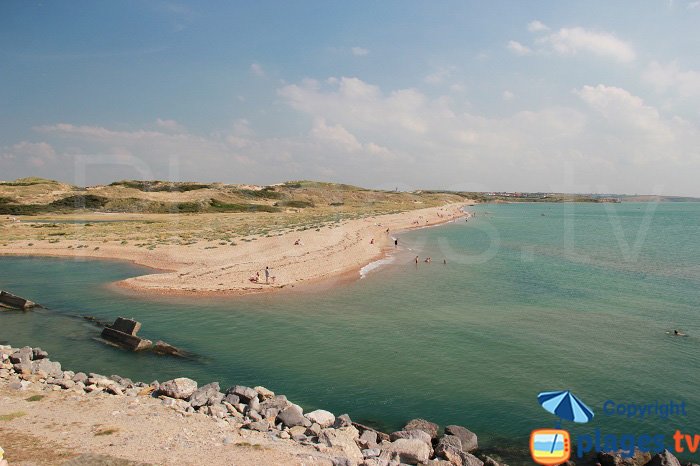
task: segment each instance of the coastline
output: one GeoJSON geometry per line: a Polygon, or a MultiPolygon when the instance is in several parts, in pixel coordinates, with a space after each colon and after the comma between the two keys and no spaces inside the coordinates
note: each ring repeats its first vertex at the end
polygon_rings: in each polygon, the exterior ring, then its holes
{"type": "Polygon", "coordinates": [[[386,258],[395,250],[392,237],[406,231],[440,225],[468,215],[462,209],[473,202],[466,202],[344,221],[333,227],[327,227],[318,230],[294,231],[271,237],[260,237],[245,243],[232,246],[221,246],[212,242],[204,242],[191,245],[167,245],[151,250],[131,244],[93,239],[52,242],[39,240],[15,242],[0,246],[0,255],[25,256],[40,256],[97,259],[123,260],[152,269],[154,273],[137,276],[112,284],[131,293],[147,295],[206,295],[238,296],[292,288],[296,289],[325,282],[334,283],[339,280],[359,279],[361,270],[368,265],[386,258]],[[264,268],[270,266],[275,283],[252,283],[247,279],[257,271],[264,281],[264,268]]]}

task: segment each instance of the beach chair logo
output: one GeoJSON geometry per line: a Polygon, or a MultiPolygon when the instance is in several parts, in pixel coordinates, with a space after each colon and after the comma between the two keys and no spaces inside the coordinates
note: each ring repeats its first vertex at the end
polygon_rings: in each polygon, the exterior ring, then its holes
{"type": "Polygon", "coordinates": [[[571,451],[570,432],[560,429],[538,429],[531,432],[530,447],[531,455],[535,463],[542,465],[555,465],[563,463],[570,459],[571,451]]]}

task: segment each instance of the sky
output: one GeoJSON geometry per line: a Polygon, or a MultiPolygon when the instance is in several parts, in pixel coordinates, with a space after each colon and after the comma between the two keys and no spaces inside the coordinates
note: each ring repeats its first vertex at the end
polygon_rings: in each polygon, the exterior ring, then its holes
{"type": "Polygon", "coordinates": [[[410,1],[201,1],[56,1],[3,0],[0,4],[0,181],[37,175],[80,185],[102,184],[122,179],[153,179],[262,184],[305,179],[348,183],[376,189],[629,193],[700,196],[700,0],[568,1],[410,1]]]}

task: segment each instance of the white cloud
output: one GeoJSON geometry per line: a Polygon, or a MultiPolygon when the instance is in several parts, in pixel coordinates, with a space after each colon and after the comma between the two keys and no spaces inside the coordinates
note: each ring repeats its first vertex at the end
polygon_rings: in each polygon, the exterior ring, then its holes
{"type": "Polygon", "coordinates": [[[354,152],[362,150],[362,146],[356,137],[339,124],[329,126],[323,118],[317,118],[314,123],[310,132],[311,138],[324,142],[328,142],[346,152],[354,152]]]}
{"type": "Polygon", "coordinates": [[[56,153],[53,147],[49,144],[45,142],[36,143],[25,141],[10,146],[0,147],[0,160],[8,163],[10,162],[22,164],[26,164],[34,168],[40,168],[56,160],[56,153]]]}
{"type": "Polygon", "coordinates": [[[571,28],[563,28],[556,32],[537,39],[537,43],[544,46],[561,55],[567,55],[572,56],[584,52],[626,63],[634,61],[636,56],[634,49],[630,44],[618,38],[613,34],[607,32],[593,31],[578,27],[571,28]]]}
{"type": "Polygon", "coordinates": [[[250,71],[255,75],[259,77],[266,77],[266,73],[263,67],[258,63],[252,63],[250,67],[250,71]]]}
{"type": "Polygon", "coordinates": [[[685,71],[681,70],[677,62],[673,62],[666,64],[662,64],[653,60],[649,65],[643,74],[643,79],[654,87],[660,93],[673,92],[684,98],[695,97],[700,96],[700,72],[696,71],[685,71]]]}
{"type": "Polygon", "coordinates": [[[358,56],[365,56],[369,54],[369,50],[368,49],[357,46],[351,48],[351,51],[353,55],[358,56]]]}
{"type": "Polygon", "coordinates": [[[429,84],[437,85],[438,84],[442,84],[446,80],[452,75],[453,67],[440,67],[434,72],[424,78],[424,81],[429,84]]]}
{"type": "Polygon", "coordinates": [[[532,50],[528,47],[524,45],[519,42],[512,40],[510,40],[507,45],[508,50],[512,52],[517,55],[522,56],[528,55],[532,53],[532,50]]]}
{"type": "Polygon", "coordinates": [[[533,20],[535,21],[530,22],[527,27],[528,31],[535,33],[536,32],[548,31],[550,29],[547,26],[538,20],[533,20]]]}
{"type": "Polygon", "coordinates": [[[508,90],[504,90],[502,94],[502,98],[504,101],[508,101],[512,100],[515,96],[514,93],[508,90]]]}
{"type": "Polygon", "coordinates": [[[181,131],[185,128],[181,125],[176,121],[171,119],[164,119],[158,118],[156,121],[156,125],[164,130],[173,131],[181,131]]]}
{"type": "Polygon", "coordinates": [[[687,4],[687,7],[689,10],[700,9],[700,1],[692,1],[687,4]]]}

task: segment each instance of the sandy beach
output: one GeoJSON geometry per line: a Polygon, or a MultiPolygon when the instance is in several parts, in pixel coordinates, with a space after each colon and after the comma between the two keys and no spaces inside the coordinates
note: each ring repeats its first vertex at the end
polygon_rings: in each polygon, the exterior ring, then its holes
{"type": "MultiPolygon", "coordinates": [[[[0,255],[25,255],[126,260],[155,269],[156,273],[130,278],[117,284],[134,291],[161,294],[193,293],[244,294],[276,290],[313,283],[355,272],[358,279],[361,268],[395,250],[394,240],[401,231],[443,224],[466,215],[462,210],[467,203],[452,203],[442,206],[349,220],[301,231],[290,231],[278,235],[256,236],[234,245],[213,240],[193,242],[193,244],[167,244],[145,249],[142,244],[125,241],[92,238],[87,228],[80,240],[28,240],[3,242],[0,246],[0,255]],[[265,283],[265,267],[270,269],[268,283],[265,283]],[[258,273],[260,278],[257,283],[249,280],[258,273]]],[[[216,222],[214,217],[201,215],[201,228],[206,231],[208,222],[216,222]]],[[[109,217],[112,221],[133,218],[133,214],[115,214],[109,217]]],[[[17,226],[5,224],[6,229],[17,226]]]]}

